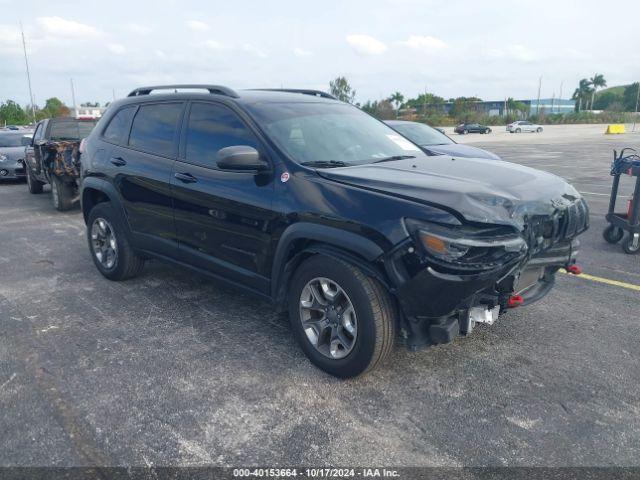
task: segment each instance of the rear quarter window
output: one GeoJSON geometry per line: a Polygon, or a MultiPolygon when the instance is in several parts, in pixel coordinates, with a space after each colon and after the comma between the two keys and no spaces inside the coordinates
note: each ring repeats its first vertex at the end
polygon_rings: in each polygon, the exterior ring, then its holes
{"type": "Polygon", "coordinates": [[[52,123],[49,136],[50,139],[55,141],[68,140],[80,140],[88,136],[95,126],[95,122],[85,121],[77,121],[71,120],[69,121],[57,121],[52,123]]]}
{"type": "Polygon", "coordinates": [[[131,122],[137,106],[130,106],[121,109],[112,117],[103,133],[103,138],[109,142],[124,145],[126,145],[128,139],[131,122]]]}

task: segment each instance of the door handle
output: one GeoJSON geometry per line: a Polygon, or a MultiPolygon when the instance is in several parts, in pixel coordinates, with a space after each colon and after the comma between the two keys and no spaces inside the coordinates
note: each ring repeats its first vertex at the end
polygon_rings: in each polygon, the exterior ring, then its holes
{"type": "Polygon", "coordinates": [[[184,173],[176,172],[175,174],[174,172],[174,177],[184,183],[193,183],[197,182],[197,178],[192,175],[188,173],[184,173]]]}
{"type": "Polygon", "coordinates": [[[109,162],[116,166],[122,166],[126,165],[127,162],[122,158],[120,157],[112,157],[109,162]]]}

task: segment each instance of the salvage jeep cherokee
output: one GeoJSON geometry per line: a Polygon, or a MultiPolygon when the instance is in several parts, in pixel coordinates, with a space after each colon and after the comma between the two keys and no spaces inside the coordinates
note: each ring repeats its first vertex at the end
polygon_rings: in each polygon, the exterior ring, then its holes
{"type": "Polygon", "coordinates": [[[353,377],[375,367],[388,355],[397,336],[410,349],[452,341],[458,334],[469,335],[476,323],[493,323],[506,308],[537,301],[550,291],[560,267],[576,273],[577,235],[588,228],[588,208],[580,194],[560,177],[504,161],[424,155],[419,148],[373,117],[322,92],[307,90],[249,90],[238,92],[222,86],[183,85],[139,88],[111,106],[87,140],[83,152],[81,198],[89,245],[96,267],[107,279],[122,280],[139,274],[147,258],[167,260],[229,282],[267,298],[288,312],[293,333],[312,363],[338,377],[353,377]],[[150,93],[167,88],[171,93],[150,93]]]}

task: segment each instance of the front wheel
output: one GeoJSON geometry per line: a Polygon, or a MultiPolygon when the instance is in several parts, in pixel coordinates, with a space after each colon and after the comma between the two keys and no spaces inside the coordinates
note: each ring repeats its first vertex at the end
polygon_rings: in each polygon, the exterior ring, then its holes
{"type": "Polygon", "coordinates": [[[623,251],[628,254],[637,254],[640,250],[640,233],[631,234],[630,232],[625,239],[622,245],[623,251]]]}
{"type": "Polygon", "coordinates": [[[521,133],[522,130],[519,128],[518,127],[515,131],[515,133],[521,133]]]}
{"type": "Polygon", "coordinates": [[[133,251],[125,235],[120,218],[111,203],[99,203],[89,211],[87,222],[87,238],[94,263],[102,275],[111,280],[123,280],[137,276],[141,271],[144,265],[144,260],[133,251]]]}
{"type": "Polygon", "coordinates": [[[462,131],[463,136],[464,135],[468,134],[468,129],[467,131],[466,129],[462,131]]]}
{"type": "Polygon", "coordinates": [[[543,130],[543,128],[542,127],[538,127],[536,130],[537,133],[541,133],[543,130]]]}
{"type": "Polygon", "coordinates": [[[483,132],[486,134],[488,134],[492,132],[493,131],[489,128],[488,128],[483,132]]]}
{"type": "Polygon", "coordinates": [[[345,262],[320,255],[316,255],[304,262],[294,273],[289,291],[289,317],[294,336],[311,362],[329,374],[342,378],[355,377],[377,367],[391,352],[395,335],[395,314],[393,304],[389,294],[381,284],[358,268],[345,262]]]}

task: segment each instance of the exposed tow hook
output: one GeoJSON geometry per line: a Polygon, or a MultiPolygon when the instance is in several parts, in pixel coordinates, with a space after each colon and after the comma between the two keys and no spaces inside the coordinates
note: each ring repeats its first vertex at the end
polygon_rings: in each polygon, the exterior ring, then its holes
{"type": "Polygon", "coordinates": [[[515,308],[521,306],[523,303],[523,297],[520,295],[514,295],[510,296],[507,302],[507,307],[510,308],[515,308]]]}
{"type": "Polygon", "coordinates": [[[567,272],[568,273],[575,275],[579,275],[583,272],[581,266],[577,265],[578,264],[574,264],[566,267],[565,269],[567,272]]]}

